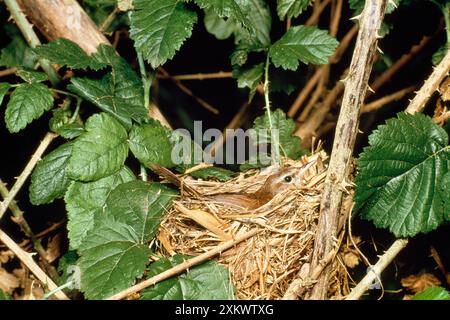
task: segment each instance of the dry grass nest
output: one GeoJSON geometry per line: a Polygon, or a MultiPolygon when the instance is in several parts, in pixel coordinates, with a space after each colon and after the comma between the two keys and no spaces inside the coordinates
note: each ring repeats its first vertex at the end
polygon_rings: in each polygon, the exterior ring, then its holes
{"type": "MultiPolygon", "coordinates": [[[[206,195],[235,192],[253,192],[259,189],[267,178],[267,170],[252,170],[224,183],[212,181],[197,180],[187,176],[181,178],[182,189],[182,197],[174,203],[161,225],[157,243],[159,252],[166,255],[182,254],[196,256],[215,248],[223,242],[234,238],[256,228],[260,230],[257,234],[216,256],[217,261],[229,269],[231,280],[236,287],[238,299],[278,299],[282,298],[292,281],[299,278],[307,278],[317,228],[322,189],[326,173],[324,162],[327,158],[325,151],[318,151],[298,161],[285,160],[283,166],[299,166],[312,160],[316,160],[314,164],[305,174],[303,188],[287,190],[277,195],[269,202],[254,210],[249,211],[205,200],[206,195]]],[[[341,298],[348,293],[348,277],[344,264],[336,258],[333,261],[333,269],[328,296],[337,299],[341,298]]],[[[312,288],[311,281],[305,281],[305,287],[300,298],[304,298],[312,288]]]]}

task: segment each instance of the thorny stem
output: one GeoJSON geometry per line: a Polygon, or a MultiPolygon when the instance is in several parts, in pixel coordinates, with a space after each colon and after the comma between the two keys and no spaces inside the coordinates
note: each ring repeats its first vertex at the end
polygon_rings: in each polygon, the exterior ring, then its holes
{"type": "MultiPolygon", "coordinates": [[[[41,257],[46,269],[48,270],[50,274],[52,279],[57,279],[58,275],[55,269],[47,260],[47,254],[41,242],[31,229],[28,223],[25,219],[23,215],[23,211],[17,205],[16,201],[10,201],[9,208],[15,218],[14,220],[20,227],[27,237],[31,238],[31,240],[35,249],[41,257]]],[[[4,199],[8,196],[9,192],[5,184],[0,180],[0,193],[3,199],[4,199]]]]}
{"type": "MultiPolygon", "coordinates": [[[[30,47],[34,48],[41,44],[36,34],[33,30],[32,25],[28,21],[15,0],[4,0],[7,7],[30,47]]],[[[48,76],[52,84],[55,85],[59,83],[60,79],[57,73],[48,60],[40,59],[39,62],[42,68],[48,76]]]]}
{"type": "Polygon", "coordinates": [[[269,123],[269,127],[271,135],[271,141],[272,147],[271,149],[274,154],[272,154],[272,160],[273,164],[279,164],[280,160],[280,151],[278,137],[274,132],[272,117],[270,106],[269,91],[269,75],[270,59],[268,54],[266,58],[265,68],[264,91],[265,107],[269,123]]]}
{"type": "Polygon", "coordinates": [[[147,73],[145,69],[145,65],[143,57],[141,52],[138,51],[137,54],[140,71],[143,85],[144,93],[144,104],[145,108],[149,108],[150,106],[150,92],[151,82],[151,77],[147,75],[147,73]]]}

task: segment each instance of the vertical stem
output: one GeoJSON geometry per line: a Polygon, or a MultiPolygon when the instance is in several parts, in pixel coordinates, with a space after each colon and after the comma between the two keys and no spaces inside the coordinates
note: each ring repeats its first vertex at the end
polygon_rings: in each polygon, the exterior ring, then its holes
{"type": "Polygon", "coordinates": [[[272,155],[272,160],[273,164],[279,164],[280,160],[280,151],[278,135],[274,134],[272,116],[270,107],[269,90],[269,73],[270,59],[268,54],[266,58],[265,68],[264,91],[265,107],[269,123],[270,132],[271,136],[271,140],[272,148],[271,147],[272,155]]]}
{"type": "Polygon", "coordinates": [[[138,50],[137,54],[139,66],[143,85],[144,93],[144,106],[149,109],[150,99],[150,92],[151,80],[147,73],[145,69],[145,65],[144,60],[142,54],[138,50]]]}
{"type": "MultiPolygon", "coordinates": [[[[5,3],[9,10],[17,25],[21,31],[26,40],[30,47],[34,48],[41,44],[35,32],[33,31],[32,26],[28,21],[15,0],[5,0],[5,3]]],[[[54,86],[60,82],[59,77],[57,73],[48,60],[40,59],[39,62],[42,68],[48,76],[51,82],[54,86]]]]}
{"type": "MultiPolygon", "coordinates": [[[[366,0],[364,9],[360,19],[360,27],[348,75],[345,81],[345,89],[335,133],[334,141],[320,206],[320,214],[311,263],[311,270],[315,269],[335,248],[343,194],[348,177],[348,173],[352,158],[352,155],[358,129],[360,110],[364,100],[368,86],[368,82],[372,68],[372,64],[376,49],[378,33],[384,16],[387,0],[366,0]]],[[[327,266],[312,291],[310,297],[312,299],[324,299],[327,295],[331,266],[327,266]]]]}
{"type": "Polygon", "coordinates": [[[445,24],[446,33],[447,39],[447,44],[450,43],[450,2],[449,2],[442,8],[445,24]]]}

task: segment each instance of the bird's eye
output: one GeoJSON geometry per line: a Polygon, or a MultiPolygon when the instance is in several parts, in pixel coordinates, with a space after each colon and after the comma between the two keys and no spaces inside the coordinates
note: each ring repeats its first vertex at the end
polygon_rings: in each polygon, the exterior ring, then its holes
{"type": "Polygon", "coordinates": [[[291,176],[287,176],[283,179],[286,180],[284,181],[288,183],[292,181],[292,177],[291,176]]]}

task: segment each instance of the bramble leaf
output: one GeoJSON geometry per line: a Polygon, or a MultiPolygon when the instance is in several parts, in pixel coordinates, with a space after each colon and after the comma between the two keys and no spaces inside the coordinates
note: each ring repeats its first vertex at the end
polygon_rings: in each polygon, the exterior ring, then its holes
{"type": "MultiPolygon", "coordinates": [[[[200,265],[191,268],[186,272],[178,276],[170,278],[144,290],[141,296],[141,300],[229,300],[234,299],[234,288],[229,277],[229,271],[215,261],[208,261],[200,265]]],[[[191,257],[180,255],[176,255],[168,259],[164,257],[149,265],[147,279],[169,269],[191,258],[191,257]]]]}
{"type": "Polygon", "coordinates": [[[144,58],[150,63],[154,69],[162,65],[168,60],[172,59],[185,40],[191,36],[193,27],[197,20],[196,13],[186,8],[183,2],[178,0],[133,0],[134,10],[130,17],[131,24],[130,31],[130,35],[134,42],[136,49],[142,53],[144,58]]]}
{"type": "Polygon", "coordinates": [[[64,197],[68,214],[68,235],[71,249],[78,249],[81,242],[92,227],[94,223],[94,217],[103,214],[105,202],[107,198],[113,189],[123,183],[135,180],[133,173],[127,167],[123,167],[121,170],[107,177],[91,182],[85,183],[76,181],[71,183],[64,197]]]}
{"type": "Polygon", "coordinates": [[[239,88],[243,88],[248,87],[250,90],[250,96],[252,96],[256,91],[257,86],[262,83],[264,72],[264,62],[246,69],[240,68],[234,68],[233,73],[233,77],[237,79],[238,85],[239,88]]]}
{"type": "Polygon", "coordinates": [[[151,163],[154,164],[158,164],[165,167],[172,167],[173,163],[171,159],[172,146],[170,129],[165,127],[158,121],[152,120],[150,119],[147,124],[139,125],[134,125],[130,131],[129,142],[130,149],[135,156],[142,164],[147,165],[151,163]]]}
{"type": "Polygon", "coordinates": [[[36,83],[44,81],[48,79],[48,75],[43,72],[40,72],[32,70],[31,70],[20,69],[16,71],[16,75],[23,79],[25,81],[29,83],[36,83]]]}
{"type": "Polygon", "coordinates": [[[409,237],[421,233],[425,233],[435,229],[443,222],[450,204],[450,190],[441,189],[445,174],[449,172],[450,166],[450,149],[446,132],[425,115],[419,114],[411,115],[399,112],[397,119],[387,120],[386,125],[382,125],[369,136],[369,146],[365,148],[358,161],[359,172],[356,178],[356,208],[364,219],[372,220],[378,228],[387,228],[398,237],[409,237]]]}
{"type": "Polygon", "coordinates": [[[316,27],[302,26],[297,26],[291,28],[276,42],[270,47],[269,54],[275,66],[295,71],[298,67],[300,61],[304,63],[323,64],[328,63],[328,59],[332,55],[338,44],[338,41],[329,35],[326,31],[317,29],[316,27]]]}
{"type": "Polygon", "coordinates": [[[450,300],[450,294],[448,291],[441,287],[429,287],[423,291],[419,293],[418,293],[412,297],[412,300],[450,300]]]}
{"type": "Polygon", "coordinates": [[[211,167],[205,168],[191,172],[189,175],[196,178],[200,178],[206,180],[215,179],[219,181],[224,182],[229,180],[235,176],[235,172],[220,167],[211,167]]]}
{"type": "Polygon", "coordinates": [[[149,251],[146,242],[155,236],[167,206],[176,194],[173,190],[158,183],[148,183],[137,180],[121,184],[113,190],[106,201],[104,213],[94,217],[94,226],[87,234],[79,248],[80,255],[81,281],[82,290],[88,299],[100,299],[111,295],[132,285],[136,278],[142,276],[148,259],[149,251]]]}
{"type": "MultiPolygon", "coordinates": [[[[280,109],[276,109],[271,116],[272,124],[272,128],[278,130],[280,149],[281,154],[292,159],[296,159],[306,152],[301,147],[301,139],[298,137],[293,135],[295,130],[295,124],[293,120],[286,117],[285,113],[280,109]]],[[[257,141],[260,144],[264,144],[271,143],[271,135],[270,131],[271,127],[267,112],[263,115],[255,119],[253,127],[258,135],[257,137],[253,137],[253,141],[257,141]]]]}
{"type": "Polygon", "coordinates": [[[308,6],[311,2],[311,0],[278,0],[277,3],[277,11],[279,18],[283,21],[286,17],[290,19],[298,17],[308,6]]]}
{"type": "Polygon", "coordinates": [[[37,83],[22,83],[12,93],[6,110],[5,117],[6,126],[11,133],[17,132],[23,129],[34,120],[39,118],[46,111],[50,110],[53,105],[53,97],[48,87],[43,84],[37,83]]]}
{"type": "Polygon", "coordinates": [[[170,188],[159,183],[149,183],[138,180],[122,183],[114,189],[107,198],[105,206],[105,214],[109,215],[133,228],[137,235],[140,242],[144,242],[148,241],[154,237],[158,229],[164,213],[167,207],[177,195],[177,192],[170,188]]]}
{"type": "Polygon", "coordinates": [[[70,180],[67,173],[67,167],[72,148],[71,143],[65,143],[44,157],[37,165],[33,172],[31,179],[30,191],[29,194],[31,203],[35,205],[50,203],[55,199],[63,197],[70,183],[70,180]]]}
{"type": "Polygon", "coordinates": [[[8,83],[4,82],[0,82],[0,106],[3,102],[4,97],[11,87],[12,86],[8,83]]]}
{"type": "Polygon", "coordinates": [[[122,222],[116,220],[111,216],[105,215],[100,218],[96,218],[94,226],[88,233],[79,248],[80,257],[79,261],[79,265],[81,272],[81,289],[84,293],[87,299],[102,299],[114,294],[132,285],[137,277],[141,277],[144,272],[150,251],[147,245],[141,242],[138,236],[133,228],[122,222]]]}
{"type": "Polygon", "coordinates": [[[68,171],[71,178],[75,180],[86,181],[91,181],[100,179],[116,172],[121,169],[128,154],[127,133],[124,127],[115,119],[105,113],[92,115],[86,122],[86,131],[74,140],[72,154],[69,160],[68,171]]]}
{"type": "Polygon", "coordinates": [[[75,43],[67,39],[60,38],[51,42],[36,47],[32,50],[42,58],[44,58],[54,63],[74,69],[83,69],[90,68],[94,70],[98,70],[106,66],[106,64],[100,62],[91,56],[87,54],[75,43]]]}

